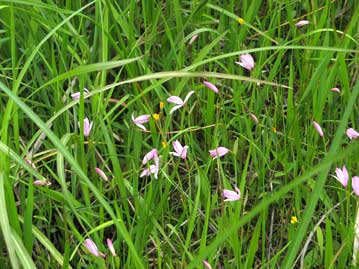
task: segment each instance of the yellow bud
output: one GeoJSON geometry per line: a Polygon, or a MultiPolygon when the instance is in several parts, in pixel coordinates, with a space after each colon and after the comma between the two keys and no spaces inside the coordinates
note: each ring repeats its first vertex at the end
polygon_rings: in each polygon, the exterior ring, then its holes
{"type": "Polygon", "coordinates": [[[164,102],[162,100],[159,105],[160,109],[162,110],[164,107],[164,102]]]}
{"type": "Polygon", "coordinates": [[[277,133],[277,131],[276,127],[273,127],[272,130],[274,133],[277,133]]]}
{"type": "Polygon", "coordinates": [[[240,17],[239,16],[237,20],[240,25],[243,25],[244,23],[244,19],[240,17]]]}
{"type": "Polygon", "coordinates": [[[154,113],[152,116],[155,121],[159,120],[160,116],[160,114],[154,113]]]}
{"type": "Polygon", "coordinates": [[[162,141],[161,143],[163,148],[166,148],[167,146],[167,142],[166,141],[162,141]]]}

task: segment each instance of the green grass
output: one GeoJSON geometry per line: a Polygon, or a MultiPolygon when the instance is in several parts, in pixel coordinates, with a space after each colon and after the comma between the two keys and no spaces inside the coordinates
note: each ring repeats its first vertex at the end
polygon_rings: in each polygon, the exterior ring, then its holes
{"type": "Polygon", "coordinates": [[[344,131],[351,127],[359,130],[358,35],[359,6],[353,1],[248,1],[119,1],[107,0],[33,1],[9,0],[0,2],[0,228],[0,268],[203,268],[202,260],[206,260],[215,268],[354,268],[353,259],[357,197],[351,187],[351,179],[345,189],[333,176],[336,167],[346,166],[351,177],[359,174],[357,160],[359,145],[357,139],[349,140],[344,131]],[[160,157],[160,169],[157,181],[153,176],[140,178],[143,156],[156,147],[160,157]],[[170,115],[172,105],[165,100],[172,94],[184,98],[190,90],[196,91],[184,106],[170,115]],[[249,72],[235,63],[243,53],[250,53],[255,59],[255,69],[249,72]],[[151,114],[146,133],[135,126],[131,118],[132,114],[151,114]],[[186,160],[171,156],[175,139],[189,146],[186,160]],[[224,203],[223,189],[234,190],[235,185],[241,189],[241,200],[224,203]],[[107,258],[94,257],[82,243],[90,237],[107,258]],[[230,153],[213,161],[208,151],[219,146],[229,147],[230,153]],[[85,116],[94,123],[89,138],[83,137],[85,116]],[[106,245],[106,238],[112,239],[118,257],[112,257],[106,245]],[[219,94],[215,94],[201,83],[206,80],[218,86],[219,94]],[[312,121],[318,122],[324,130],[323,138],[313,129],[312,121]],[[110,179],[107,183],[96,174],[95,167],[102,169],[110,179]],[[298,29],[294,23],[305,19],[311,23],[298,29]],[[35,180],[49,181],[51,185],[33,185],[35,180]],[[71,93],[81,92],[80,100],[72,100],[71,93]],[[333,87],[340,88],[341,94],[330,92],[333,87]],[[251,119],[250,113],[257,115],[258,124],[251,119]],[[32,160],[36,167],[31,167],[25,160],[32,160]],[[291,223],[292,216],[297,216],[298,223],[291,223]],[[190,45],[190,40],[197,35],[197,39],[190,45]],[[151,116],[159,113],[158,121],[151,116]]]}

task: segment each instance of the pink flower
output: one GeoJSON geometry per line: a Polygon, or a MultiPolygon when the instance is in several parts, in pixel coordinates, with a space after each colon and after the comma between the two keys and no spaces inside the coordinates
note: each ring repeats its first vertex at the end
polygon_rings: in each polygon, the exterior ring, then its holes
{"type": "Polygon", "coordinates": [[[235,188],[236,191],[234,191],[226,189],[223,190],[223,194],[224,198],[227,198],[223,201],[227,202],[225,201],[236,201],[240,199],[240,191],[238,187],[236,185],[235,188]]]}
{"type": "Polygon", "coordinates": [[[213,84],[207,81],[203,81],[203,84],[207,87],[214,92],[218,94],[219,92],[218,88],[213,84]]]}
{"type": "Polygon", "coordinates": [[[299,28],[300,27],[305,26],[303,25],[308,25],[309,23],[309,21],[307,20],[302,20],[298,22],[294,25],[299,28]]]}
{"type": "MultiPolygon", "coordinates": [[[[75,100],[80,99],[81,94],[80,92],[76,92],[76,93],[71,94],[72,99],[75,100]]],[[[84,95],[85,97],[88,93],[89,95],[89,93],[88,89],[84,88],[84,95]]]]}
{"type": "Polygon", "coordinates": [[[108,178],[104,172],[104,171],[97,167],[95,167],[95,170],[96,172],[103,180],[108,181],[108,178]]]}
{"type": "Polygon", "coordinates": [[[157,180],[158,176],[159,168],[159,160],[158,153],[157,149],[153,149],[145,155],[143,160],[141,164],[146,165],[148,161],[154,159],[155,165],[150,165],[149,168],[144,169],[140,175],[140,177],[149,176],[150,174],[154,174],[154,176],[157,180]]]}
{"type": "Polygon", "coordinates": [[[171,114],[175,111],[184,106],[192,94],[194,94],[194,91],[190,91],[186,96],[184,100],[184,102],[180,97],[176,96],[170,96],[167,100],[167,102],[172,103],[177,105],[175,106],[170,110],[170,114],[171,114]]]}
{"type": "Polygon", "coordinates": [[[107,245],[112,255],[112,256],[116,257],[117,256],[114,248],[113,243],[111,239],[107,239],[107,245]]]}
{"type": "Polygon", "coordinates": [[[33,184],[37,186],[42,186],[46,185],[48,186],[52,184],[48,181],[46,180],[36,180],[32,182],[34,183],[33,184]]]}
{"type": "Polygon", "coordinates": [[[145,164],[152,159],[155,159],[155,162],[159,161],[158,160],[158,153],[157,149],[153,149],[145,155],[142,162],[143,165],[147,165],[145,164]]]}
{"type": "Polygon", "coordinates": [[[147,114],[141,115],[136,118],[134,117],[134,113],[132,113],[132,120],[134,124],[145,131],[147,131],[147,130],[143,125],[143,123],[147,123],[149,121],[150,117],[151,116],[147,114]]]}
{"type": "Polygon", "coordinates": [[[213,159],[215,159],[219,157],[221,157],[225,155],[229,152],[229,149],[228,149],[224,147],[218,147],[218,148],[210,150],[209,151],[210,154],[213,159]]]}
{"type": "Polygon", "coordinates": [[[322,129],[320,125],[315,121],[312,122],[312,123],[314,127],[320,136],[323,137],[324,134],[322,129]]]}
{"type": "Polygon", "coordinates": [[[240,62],[234,62],[237,64],[250,71],[254,68],[254,60],[252,56],[251,55],[247,53],[248,54],[244,54],[240,55],[240,62]]]}
{"type": "Polygon", "coordinates": [[[255,114],[251,113],[249,113],[249,115],[253,121],[257,124],[258,124],[258,119],[255,114]]]}
{"type": "Polygon", "coordinates": [[[346,135],[347,135],[349,139],[353,139],[353,138],[355,139],[359,137],[359,133],[355,130],[353,128],[349,128],[348,130],[347,128],[346,135]]]}
{"type": "Polygon", "coordinates": [[[354,176],[353,178],[352,176],[352,187],[356,195],[359,196],[359,178],[358,176],[354,176]]]}
{"type": "Polygon", "coordinates": [[[150,167],[143,170],[141,174],[140,173],[140,178],[144,177],[145,176],[150,176],[150,174],[153,174],[156,180],[157,178],[158,180],[159,165],[155,164],[157,165],[150,165],[150,167]]]}
{"type": "Polygon", "coordinates": [[[331,88],[331,91],[336,93],[340,94],[340,89],[338,88],[331,88]]]}
{"type": "MultiPolygon", "coordinates": [[[[87,137],[88,137],[92,128],[93,123],[90,123],[89,119],[87,117],[84,119],[83,126],[84,130],[83,133],[84,131],[84,136],[87,137]]],[[[79,125],[80,127],[80,124],[79,125]]]]}
{"type": "Polygon", "coordinates": [[[100,252],[99,252],[95,243],[90,239],[86,239],[84,242],[85,247],[89,250],[89,252],[95,256],[95,257],[99,257],[100,256],[100,252]]]}
{"type": "Polygon", "coordinates": [[[174,148],[175,152],[170,152],[171,155],[179,157],[183,159],[186,159],[188,146],[184,145],[186,146],[183,147],[178,140],[177,140],[172,143],[172,144],[174,148]]]}
{"type": "Polygon", "coordinates": [[[205,268],[210,269],[212,269],[212,266],[205,260],[202,261],[202,262],[205,268]]]}
{"type": "Polygon", "coordinates": [[[345,187],[346,187],[348,182],[349,177],[348,172],[345,166],[345,164],[342,169],[338,168],[336,168],[336,176],[333,176],[345,187]]]}

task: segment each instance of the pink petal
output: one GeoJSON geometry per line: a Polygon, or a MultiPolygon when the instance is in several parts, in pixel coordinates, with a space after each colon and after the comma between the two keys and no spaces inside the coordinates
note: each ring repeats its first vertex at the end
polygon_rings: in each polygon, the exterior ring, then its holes
{"type": "Polygon", "coordinates": [[[203,84],[209,88],[209,89],[218,94],[219,92],[218,88],[213,84],[207,81],[203,81],[203,84]]]}
{"type": "Polygon", "coordinates": [[[90,253],[97,257],[99,257],[99,255],[100,255],[96,245],[91,239],[86,239],[84,242],[85,247],[90,251],[90,253]]]}
{"type": "Polygon", "coordinates": [[[323,131],[320,125],[315,121],[312,122],[312,123],[314,127],[320,136],[323,137],[324,135],[323,131]]]}
{"type": "Polygon", "coordinates": [[[171,114],[182,107],[184,105],[178,105],[174,106],[170,111],[170,115],[171,114]]]}
{"type": "Polygon", "coordinates": [[[348,172],[345,166],[345,164],[342,169],[338,168],[336,168],[336,176],[333,176],[345,187],[346,187],[348,182],[349,176],[348,172]]]}
{"type": "Polygon", "coordinates": [[[84,130],[84,136],[87,137],[90,135],[90,132],[92,128],[92,123],[90,123],[89,119],[86,117],[84,120],[83,126],[84,130]]]}
{"type": "Polygon", "coordinates": [[[45,180],[35,180],[34,182],[33,180],[33,184],[37,186],[51,185],[51,183],[45,180]]]}
{"type": "Polygon", "coordinates": [[[214,159],[218,157],[221,157],[225,155],[229,152],[229,149],[228,149],[224,147],[219,147],[216,149],[209,150],[209,152],[211,156],[214,159]]]}
{"type": "Polygon", "coordinates": [[[236,62],[236,64],[238,64],[244,68],[250,71],[254,68],[254,60],[252,56],[251,55],[251,54],[246,53],[248,54],[244,54],[240,55],[240,62],[236,62]]]}
{"type": "Polygon", "coordinates": [[[176,152],[179,154],[182,152],[183,148],[179,141],[177,140],[172,143],[172,144],[176,152]]]}
{"type": "Polygon", "coordinates": [[[176,104],[177,105],[183,105],[184,103],[182,99],[180,97],[176,96],[170,96],[167,100],[167,102],[176,104]]]}
{"type": "Polygon", "coordinates": [[[147,114],[141,115],[136,118],[134,118],[134,114],[132,114],[132,119],[133,123],[137,125],[137,124],[141,124],[146,123],[149,121],[150,117],[151,116],[147,114]]]}
{"type": "Polygon", "coordinates": [[[309,21],[307,20],[302,20],[298,22],[294,25],[297,27],[301,27],[305,25],[308,25],[309,23],[309,21]]]}
{"type": "Polygon", "coordinates": [[[236,201],[240,199],[240,193],[238,188],[237,187],[237,192],[231,190],[225,189],[223,190],[223,194],[224,198],[227,198],[223,201],[236,201]]]}
{"type": "Polygon", "coordinates": [[[355,139],[359,137],[359,133],[355,130],[353,128],[349,128],[348,130],[347,128],[346,135],[347,135],[349,139],[353,139],[353,138],[355,139]]]}
{"type": "Polygon", "coordinates": [[[336,93],[340,94],[340,89],[338,88],[331,88],[331,91],[336,93]]]}
{"type": "MultiPolygon", "coordinates": [[[[71,96],[73,99],[74,100],[80,99],[81,93],[80,92],[76,92],[72,94],[71,95],[71,96]]],[[[84,90],[84,96],[89,93],[89,92],[85,87],[84,90]]]]}
{"type": "Polygon", "coordinates": [[[188,146],[184,146],[182,151],[180,155],[180,156],[182,159],[186,159],[187,154],[188,146]]]}
{"type": "Polygon", "coordinates": [[[205,268],[210,269],[212,269],[212,266],[205,260],[202,261],[202,262],[205,268]]]}
{"type": "Polygon", "coordinates": [[[196,92],[192,91],[190,91],[186,96],[184,100],[184,104],[187,103],[188,100],[191,96],[192,95],[196,92]]]}
{"type": "Polygon", "coordinates": [[[95,170],[96,172],[103,180],[108,181],[108,178],[104,172],[105,171],[103,171],[99,168],[95,167],[95,170]]]}
{"type": "Polygon", "coordinates": [[[144,165],[150,160],[154,158],[158,158],[158,154],[157,149],[153,149],[145,155],[143,160],[142,163],[144,165]]]}
{"type": "Polygon", "coordinates": [[[112,256],[116,257],[117,256],[114,248],[112,240],[108,239],[107,240],[107,245],[112,255],[112,256]]]}
{"type": "Polygon", "coordinates": [[[352,187],[356,195],[359,196],[359,178],[358,176],[354,176],[353,178],[352,176],[352,187]]]}

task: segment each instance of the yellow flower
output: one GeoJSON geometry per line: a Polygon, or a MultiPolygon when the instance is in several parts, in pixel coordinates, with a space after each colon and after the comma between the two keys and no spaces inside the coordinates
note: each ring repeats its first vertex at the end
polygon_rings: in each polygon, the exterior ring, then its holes
{"type": "Polygon", "coordinates": [[[161,143],[163,148],[166,148],[167,146],[167,142],[166,141],[162,141],[161,143]]]}
{"type": "Polygon", "coordinates": [[[276,127],[273,127],[272,130],[274,133],[277,133],[277,131],[276,127]]]}
{"type": "Polygon", "coordinates": [[[295,224],[299,221],[298,220],[296,216],[292,216],[291,218],[291,222],[290,220],[291,224],[295,224]]]}
{"type": "Polygon", "coordinates": [[[161,115],[157,113],[153,113],[155,114],[152,114],[152,116],[155,121],[159,120],[160,116],[161,115]]]}
{"type": "Polygon", "coordinates": [[[159,105],[161,111],[164,107],[164,102],[162,100],[159,105]]]}
{"type": "Polygon", "coordinates": [[[244,19],[240,17],[238,17],[237,20],[240,25],[243,25],[244,23],[244,19]]]}

